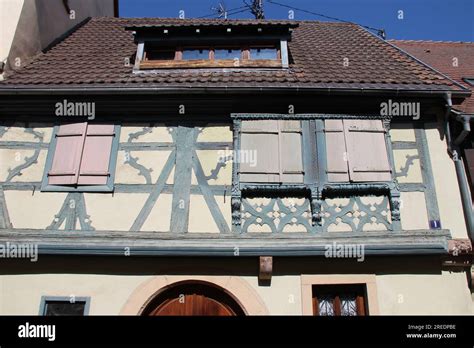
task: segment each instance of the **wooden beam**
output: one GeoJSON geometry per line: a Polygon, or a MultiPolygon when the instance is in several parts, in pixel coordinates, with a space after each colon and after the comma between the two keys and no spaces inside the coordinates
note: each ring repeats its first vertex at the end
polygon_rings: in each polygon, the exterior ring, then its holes
{"type": "Polygon", "coordinates": [[[140,70],[159,69],[182,68],[253,68],[281,68],[282,64],[281,60],[250,60],[246,59],[240,60],[234,60],[230,59],[226,60],[209,60],[206,59],[202,60],[161,60],[163,61],[154,60],[142,61],[140,64],[140,70]]]}
{"type": "Polygon", "coordinates": [[[282,62],[282,67],[284,68],[288,68],[289,66],[289,56],[288,51],[287,40],[283,40],[283,38],[280,42],[280,58],[282,62]]]}
{"type": "Polygon", "coordinates": [[[144,46],[144,42],[142,39],[140,42],[139,40],[137,47],[137,51],[134,66],[134,70],[136,70],[140,69],[140,67],[143,61],[145,54],[144,46]]]}
{"type": "Polygon", "coordinates": [[[273,266],[273,257],[271,256],[260,256],[259,261],[259,280],[271,280],[272,276],[273,266]]]}

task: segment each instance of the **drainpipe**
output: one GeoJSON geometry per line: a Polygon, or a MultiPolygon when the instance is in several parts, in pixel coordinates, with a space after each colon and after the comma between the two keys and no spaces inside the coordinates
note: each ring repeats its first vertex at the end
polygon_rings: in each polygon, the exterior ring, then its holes
{"type": "Polygon", "coordinates": [[[470,124],[470,123],[472,116],[466,115],[460,115],[456,117],[457,122],[458,121],[463,123],[463,129],[456,139],[454,141],[454,145],[459,146],[465,139],[470,132],[471,131],[470,124]]]}
{"type": "Polygon", "coordinates": [[[445,115],[446,133],[448,145],[448,149],[452,155],[452,158],[454,162],[462,201],[463,211],[467,229],[469,238],[473,244],[474,238],[474,219],[472,205],[471,195],[469,190],[469,186],[464,166],[458,151],[458,146],[470,132],[470,127],[469,123],[470,117],[463,118],[464,129],[454,142],[452,142],[449,125],[449,116],[451,113],[452,105],[451,94],[446,92],[445,97],[447,110],[445,115]]]}

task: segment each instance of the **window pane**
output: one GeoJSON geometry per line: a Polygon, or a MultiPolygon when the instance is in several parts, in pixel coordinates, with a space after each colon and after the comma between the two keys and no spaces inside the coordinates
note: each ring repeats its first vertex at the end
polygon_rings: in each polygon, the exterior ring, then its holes
{"type": "Polygon", "coordinates": [[[175,56],[175,51],[173,50],[151,50],[147,52],[147,56],[148,60],[174,60],[175,56]]]}
{"type": "Polygon", "coordinates": [[[209,59],[209,50],[207,49],[185,49],[184,51],[183,49],[182,59],[185,60],[194,60],[205,59],[209,59]]]}
{"type": "Polygon", "coordinates": [[[239,49],[215,49],[215,59],[240,59],[241,57],[241,50],[239,49]]]}
{"type": "Polygon", "coordinates": [[[347,294],[341,296],[341,316],[356,316],[358,315],[357,310],[356,298],[356,294],[347,294]]]}
{"type": "Polygon", "coordinates": [[[332,296],[328,295],[324,295],[319,298],[318,307],[319,305],[319,315],[322,316],[333,316],[335,315],[333,303],[334,303],[334,299],[332,296]]]}
{"type": "Polygon", "coordinates": [[[85,302],[78,302],[72,303],[68,301],[47,301],[45,306],[45,310],[44,315],[49,316],[83,316],[85,309],[85,302]]]}
{"type": "Polygon", "coordinates": [[[273,60],[277,59],[277,49],[275,48],[251,48],[250,51],[250,59],[260,60],[261,59],[273,59],[273,60]]]}

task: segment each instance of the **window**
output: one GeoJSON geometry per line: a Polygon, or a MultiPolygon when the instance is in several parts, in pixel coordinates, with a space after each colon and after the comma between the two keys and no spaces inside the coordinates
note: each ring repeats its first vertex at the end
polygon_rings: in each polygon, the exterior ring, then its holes
{"type": "Polygon", "coordinates": [[[237,59],[241,59],[241,57],[242,53],[240,47],[239,49],[235,49],[229,48],[230,49],[224,48],[216,48],[214,51],[214,59],[216,60],[237,59]]]}
{"type": "Polygon", "coordinates": [[[241,147],[239,155],[240,169],[240,182],[268,183],[303,183],[302,139],[301,122],[296,120],[253,120],[251,121],[243,121],[241,131],[241,147]]]}
{"type": "Polygon", "coordinates": [[[182,59],[185,60],[205,60],[210,59],[210,50],[208,49],[184,49],[182,52],[182,59]]]}
{"type": "Polygon", "coordinates": [[[318,316],[363,316],[367,314],[366,303],[366,292],[365,285],[361,284],[343,285],[313,285],[312,290],[313,315],[318,316]]]}
{"type": "Polygon", "coordinates": [[[119,136],[119,126],[104,124],[90,124],[86,122],[61,125],[55,128],[55,133],[49,151],[42,186],[42,191],[112,191],[119,136]]]}
{"type": "Polygon", "coordinates": [[[88,314],[90,298],[86,297],[79,298],[63,297],[42,297],[41,302],[39,315],[48,316],[83,316],[88,314]]]}
{"type": "Polygon", "coordinates": [[[471,86],[474,86],[474,77],[467,77],[463,78],[464,81],[471,86]]]}
{"type": "Polygon", "coordinates": [[[328,180],[331,182],[361,182],[390,181],[392,178],[385,138],[385,130],[381,120],[362,120],[347,119],[343,120],[326,120],[325,125],[327,160],[327,168],[328,180]]]}
{"type": "Polygon", "coordinates": [[[250,51],[250,59],[257,60],[273,60],[278,59],[278,52],[276,48],[251,48],[250,51]]]}
{"type": "Polygon", "coordinates": [[[288,54],[282,54],[283,51],[287,53],[287,45],[285,40],[280,42],[271,42],[261,46],[251,47],[247,44],[238,43],[229,45],[207,43],[207,44],[199,42],[199,46],[158,46],[154,44],[139,47],[137,53],[137,57],[143,57],[138,62],[136,68],[140,69],[179,68],[275,68],[288,67],[288,54]]]}
{"type": "Polygon", "coordinates": [[[146,56],[145,59],[148,60],[173,60],[175,59],[175,55],[176,53],[174,49],[158,49],[156,50],[150,50],[146,52],[146,56]]]}

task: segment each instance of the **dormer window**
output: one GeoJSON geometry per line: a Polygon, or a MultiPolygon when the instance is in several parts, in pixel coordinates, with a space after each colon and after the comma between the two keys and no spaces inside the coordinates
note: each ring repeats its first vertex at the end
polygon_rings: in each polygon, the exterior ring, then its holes
{"type": "Polygon", "coordinates": [[[234,46],[209,45],[193,46],[176,46],[172,48],[152,43],[144,45],[144,57],[139,66],[140,70],[148,69],[175,68],[271,68],[282,67],[282,60],[280,42],[275,42],[259,45],[252,45],[242,44],[234,46]]]}
{"type": "Polygon", "coordinates": [[[230,22],[228,26],[217,21],[209,24],[182,26],[136,26],[126,28],[135,31],[135,41],[137,45],[137,52],[134,68],[134,72],[164,69],[278,69],[289,67],[288,42],[291,38],[292,29],[298,24],[284,22],[280,23],[269,23],[257,24],[253,23],[234,25],[230,22]]]}

